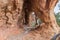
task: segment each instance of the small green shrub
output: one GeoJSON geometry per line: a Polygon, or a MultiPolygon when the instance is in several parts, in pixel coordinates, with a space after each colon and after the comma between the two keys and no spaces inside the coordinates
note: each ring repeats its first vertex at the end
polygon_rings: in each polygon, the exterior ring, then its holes
{"type": "Polygon", "coordinates": [[[59,12],[55,14],[56,20],[59,26],[60,26],[60,12],[59,12]]]}

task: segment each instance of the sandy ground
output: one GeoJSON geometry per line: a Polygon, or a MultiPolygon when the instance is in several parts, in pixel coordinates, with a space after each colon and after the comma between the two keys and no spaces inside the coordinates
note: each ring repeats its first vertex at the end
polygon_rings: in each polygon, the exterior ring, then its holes
{"type": "Polygon", "coordinates": [[[16,27],[4,28],[2,28],[4,27],[0,28],[0,40],[50,40],[51,37],[51,33],[49,31],[44,32],[43,30],[41,34],[40,31],[40,30],[31,31],[27,33],[27,31],[25,34],[23,30],[16,27]],[[46,33],[48,32],[49,34],[46,33]]]}

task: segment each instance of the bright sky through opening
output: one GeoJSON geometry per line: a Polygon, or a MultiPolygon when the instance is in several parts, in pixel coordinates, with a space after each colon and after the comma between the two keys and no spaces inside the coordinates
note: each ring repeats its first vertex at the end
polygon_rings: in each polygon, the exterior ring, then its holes
{"type": "Polygon", "coordinates": [[[60,5],[60,0],[56,5],[54,9],[55,14],[56,13],[60,12],[58,5],[60,5]]]}

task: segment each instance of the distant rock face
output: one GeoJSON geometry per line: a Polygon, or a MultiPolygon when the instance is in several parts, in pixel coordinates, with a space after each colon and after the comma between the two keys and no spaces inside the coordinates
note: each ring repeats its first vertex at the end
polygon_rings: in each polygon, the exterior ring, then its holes
{"type": "Polygon", "coordinates": [[[44,22],[50,22],[50,20],[49,17],[48,17],[49,15],[48,13],[50,13],[49,11],[54,8],[54,7],[56,4],[58,0],[54,0],[54,1],[51,0],[25,0],[25,3],[24,3],[25,4],[24,7],[26,12],[26,16],[27,14],[30,14],[29,12],[34,11],[36,13],[36,15],[38,15],[38,17],[42,19],[42,21],[44,21],[44,22]],[[33,2],[35,2],[33,3],[33,2]],[[49,3],[47,4],[47,3],[49,3]],[[26,11],[26,10],[28,10],[26,11]],[[43,17],[43,16],[45,16],[43,17]],[[53,3],[52,2],[53,2],[53,3]],[[27,12],[28,11],[28,12],[27,12]]]}

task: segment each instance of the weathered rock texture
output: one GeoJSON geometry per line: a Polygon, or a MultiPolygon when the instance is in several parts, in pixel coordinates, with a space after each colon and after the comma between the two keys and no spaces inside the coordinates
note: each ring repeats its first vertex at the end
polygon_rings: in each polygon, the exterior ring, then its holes
{"type": "Polygon", "coordinates": [[[0,27],[4,26],[4,25],[8,26],[15,25],[17,24],[18,18],[19,17],[22,10],[23,2],[23,0],[0,0],[0,27]]]}
{"type": "Polygon", "coordinates": [[[54,34],[55,33],[57,32],[58,34],[58,30],[59,28],[56,22],[56,21],[53,10],[57,2],[57,0],[0,0],[0,40],[46,40],[50,40],[51,38],[54,34]],[[19,30],[22,28],[18,28],[21,27],[23,26],[23,23],[22,25],[24,18],[25,13],[27,18],[26,21],[27,19],[26,23],[27,21],[28,23],[29,17],[30,12],[33,12],[34,11],[39,18],[43,21],[42,25],[37,29],[28,33],[29,34],[24,35],[22,39],[19,38],[20,37],[20,32],[21,34],[22,30],[19,30]],[[26,11],[27,9],[27,13],[26,11]],[[11,38],[12,36],[12,39],[11,38]],[[18,37],[18,38],[17,38],[17,37],[18,37]]]}

